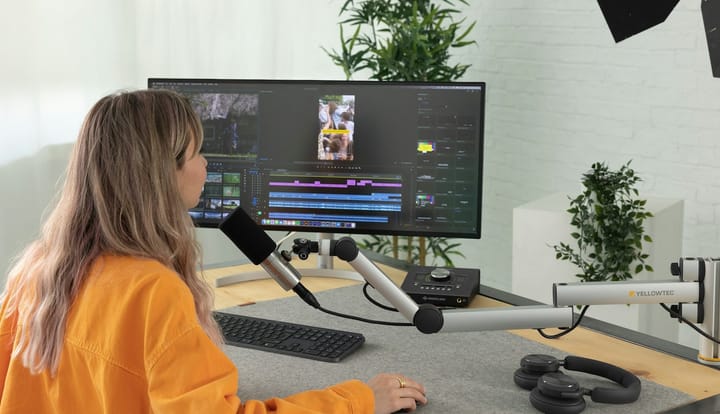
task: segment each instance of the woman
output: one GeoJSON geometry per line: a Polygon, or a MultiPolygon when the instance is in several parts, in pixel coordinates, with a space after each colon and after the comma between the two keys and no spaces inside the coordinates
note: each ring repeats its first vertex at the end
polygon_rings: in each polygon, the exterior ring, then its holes
{"type": "Polygon", "coordinates": [[[426,402],[422,385],[397,375],[381,374],[364,383],[353,379],[325,389],[301,393],[282,399],[240,402],[237,396],[238,371],[218,346],[223,341],[211,313],[212,291],[195,272],[199,252],[187,209],[197,204],[206,175],[206,160],[199,154],[202,138],[201,123],[185,99],[173,92],[156,90],[119,93],[101,99],[90,111],[83,124],[67,172],[64,188],[38,239],[27,247],[11,270],[2,299],[0,327],[0,413],[108,413],[261,413],[268,412],[317,413],[387,413],[426,402]]]}

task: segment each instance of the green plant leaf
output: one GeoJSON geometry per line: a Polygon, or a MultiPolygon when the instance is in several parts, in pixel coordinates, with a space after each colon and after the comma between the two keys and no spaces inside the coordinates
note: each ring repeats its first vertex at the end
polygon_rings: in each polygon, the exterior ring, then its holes
{"type": "Polygon", "coordinates": [[[570,215],[570,224],[576,228],[570,234],[575,241],[575,248],[561,244],[555,246],[556,259],[569,261],[581,269],[580,278],[584,281],[624,280],[632,277],[631,268],[637,273],[644,269],[650,271],[644,261],[650,256],[642,251],[642,242],[651,243],[653,238],[644,234],[643,222],[651,213],[644,210],[647,201],[635,198],[639,194],[635,186],[641,179],[630,167],[630,160],[618,170],[612,170],[603,162],[593,162],[590,170],[582,175],[581,180],[585,190],[575,197],[568,196],[570,207],[566,210],[570,215]]]}
{"type": "Polygon", "coordinates": [[[346,25],[355,26],[354,43],[341,38],[343,44],[347,44],[346,50],[336,53],[327,53],[335,64],[342,67],[348,80],[357,71],[367,69],[372,72],[369,77],[376,80],[437,81],[452,81],[460,78],[471,65],[462,64],[449,65],[448,61],[450,57],[449,49],[469,46],[477,42],[468,38],[473,31],[476,23],[472,22],[465,28],[465,18],[455,18],[462,15],[462,11],[454,7],[455,3],[467,5],[467,1],[457,1],[443,0],[443,4],[450,7],[440,7],[430,0],[371,0],[357,1],[347,0],[341,7],[340,16],[348,16],[340,21],[340,26],[346,25]]]}

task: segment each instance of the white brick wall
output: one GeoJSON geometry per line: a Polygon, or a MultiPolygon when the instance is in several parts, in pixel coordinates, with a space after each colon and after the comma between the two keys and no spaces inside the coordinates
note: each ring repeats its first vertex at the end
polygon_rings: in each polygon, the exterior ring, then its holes
{"type": "Polygon", "coordinates": [[[473,64],[464,79],[488,81],[484,183],[483,238],[464,243],[468,259],[457,259],[458,266],[481,267],[483,283],[510,289],[512,216],[513,207],[555,192],[563,192],[573,196],[580,191],[580,177],[596,161],[604,161],[616,168],[632,158],[632,166],[644,180],[640,185],[641,195],[685,199],[683,255],[702,256],[720,256],[720,79],[712,78],[699,1],[681,0],[666,22],[616,44],[595,1],[559,0],[552,1],[474,0],[467,13],[468,21],[478,20],[474,34],[479,45],[459,50],[457,60],[473,64]]]}

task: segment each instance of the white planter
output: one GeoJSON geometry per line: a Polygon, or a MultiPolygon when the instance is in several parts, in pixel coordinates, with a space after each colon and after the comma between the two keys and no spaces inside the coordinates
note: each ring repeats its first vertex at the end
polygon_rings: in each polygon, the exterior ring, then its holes
{"type": "MultiPolygon", "coordinates": [[[[552,285],[556,282],[579,282],[577,267],[569,262],[556,259],[553,246],[562,241],[575,247],[575,241],[569,234],[576,229],[569,224],[571,217],[567,211],[570,201],[566,194],[559,193],[513,208],[512,290],[515,294],[552,305],[552,285]]],[[[678,260],[682,253],[683,211],[683,201],[675,199],[647,198],[646,210],[652,212],[654,216],[645,220],[645,232],[652,237],[653,243],[643,243],[644,251],[650,255],[647,263],[654,267],[654,272],[642,272],[633,276],[633,280],[677,280],[670,272],[670,263],[678,260]]],[[[660,305],[598,305],[592,306],[585,315],[672,341],[678,342],[678,321],[670,318],[660,305]]]]}

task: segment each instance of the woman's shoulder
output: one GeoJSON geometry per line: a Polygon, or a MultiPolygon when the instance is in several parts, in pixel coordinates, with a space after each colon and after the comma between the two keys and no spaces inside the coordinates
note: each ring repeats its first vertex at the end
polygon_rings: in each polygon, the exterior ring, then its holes
{"type": "Polygon", "coordinates": [[[123,310],[119,313],[132,314],[133,319],[139,318],[143,315],[149,315],[174,313],[185,316],[190,320],[196,320],[194,301],[190,289],[177,273],[159,261],[145,258],[118,256],[101,256],[92,266],[87,283],[77,299],[76,306],[89,312],[93,309],[106,308],[123,310]]]}
{"type": "Polygon", "coordinates": [[[128,275],[161,275],[171,273],[175,273],[171,268],[156,259],[138,256],[110,255],[102,255],[95,260],[92,266],[93,270],[105,273],[120,273],[128,275]]]}
{"type": "Polygon", "coordinates": [[[88,280],[89,288],[113,290],[119,289],[128,292],[146,291],[173,292],[187,289],[186,285],[175,271],[166,265],[155,259],[131,256],[102,255],[94,262],[91,268],[88,280]]]}
{"type": "Polygon", "coordinates": [[[134,372],[141,372],[146,358],[154,358],[173,341],[188,332],[199,327],[191,292],[183,280],[171,268],[156,260],[136,257],[103,255],[93,262],[85,285],[74,302],[68,321],[66,334],[67,340],[85,351],[103,355],[110,360],[122,361],[134,372]],[[144,349],[144,354],[138,353],[137,349],[144,349]]]}

